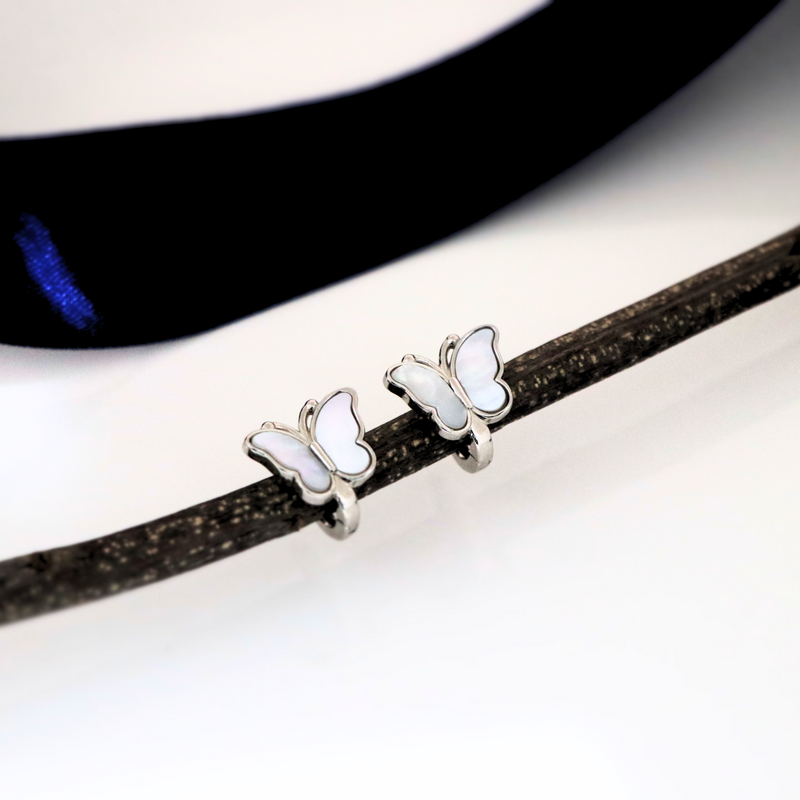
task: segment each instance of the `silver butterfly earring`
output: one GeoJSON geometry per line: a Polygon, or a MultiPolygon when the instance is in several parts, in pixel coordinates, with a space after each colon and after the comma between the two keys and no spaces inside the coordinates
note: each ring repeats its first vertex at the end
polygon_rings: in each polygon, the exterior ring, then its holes
{"type": "Polygon", "coordinates": [[[364,440],[364,426],[357,410],[357,394],[353,389],[344,388],[331,393],[320,402],[309,400],[300,412],[298,430],[280,423],[265,422],[260,429],[249,434],[245,439],[243,447],[246,454],[263,465],[274,474],[295,484],[302,499],[312,505],[335,504],[332,513],[319,524],[334,539],[344,540],[357,529],[360,513],[354,488],[365,482],[375,472],[376,454],[364,440]]]}
{"type": "Polygon", "coordinates": [[[493,444],[488,424],[501,420],[510,411],[513,399],[510,387],[502,379],[504,363],[498,349],[499,332],[493,325],[483,325],[472,330],[462,337],[451,335],[445,339],[440,349],[438,365],[428,359],[414,355],[406,355],[400,363],[389,368],[384,377],[384,385],[415,409],[431,418],[443,438],[450,440],[464,440],[464,445],[454,457],[467,472],[476,472],[488,466],[493,457],[493,444]]]}

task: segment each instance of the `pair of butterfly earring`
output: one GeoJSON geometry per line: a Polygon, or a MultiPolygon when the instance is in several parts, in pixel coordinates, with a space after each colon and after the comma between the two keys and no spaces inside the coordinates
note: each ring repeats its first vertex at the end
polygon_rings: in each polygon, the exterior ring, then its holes
{"type": "MultiPolygon", "coordinates": [[[[309,400],[300,412],[298,429],[279,423],[267,422],[246,437],[243,447],[247,455],[267,467],[270,472],[295,485],[303,501],[315,506],[330,505],[330,510],[320,524],[332,538],[343,540],[356,531],[359,520],[359,509],[354,489],[370,478],[376,467],[376,455],[364,439],[365,428],[357,410],[357,393],[346,387],[331,393],[320,402],[309,400]]],[[[443,438],[463,442],[455,456],[459,464],[470,473],[487,467],[493,456],[493,444],[488,424],[501,420],[510,411],[513,397],[510,388],[502,379],[504,364],[498,349],[499,332],[495,326],[485,325],[473,329],[462,337],[449,335],[440,348],[438,364],[423,357],[408,355],[388,369],[384,377],[385,386],[419,412],[429,417],[443,438]]]]}

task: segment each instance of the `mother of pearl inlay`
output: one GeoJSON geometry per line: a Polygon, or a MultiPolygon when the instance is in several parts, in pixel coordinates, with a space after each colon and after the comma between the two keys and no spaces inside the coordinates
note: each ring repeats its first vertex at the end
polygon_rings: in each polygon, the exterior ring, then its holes
{"type": "Polygon", "coordinates": [[[492,346],[495,332],[489,328],[483,328],[476,331],[462,342],[455,357],[455,374],[474,406],[486,412],[496,412],[507,402],[507,394],[505,390],[495,379],[499,369],[499,364],[492,346]]]}
{"type": "Polygon", "coordinates": [[[434,369],[418,363],[404,363],[393,369],[391,375],[396,381],[409,389],[412,394],[421,402],[436,409],[437,413],[444,424],[455,430],[461,429],[467,424],[468,414],[464,404],[460,401],[444,378],[434,369]]]}
{"type": "Polygon", "coordinates": [[[318,409],[314,426],[314,438],[334,463],[338,471],[352,475],[360,473],[369,467],[370,459],[368,451],[356,441],[359,435],[359,425],[354,414],[351,395],[345,391],[335,395],[318,409]]]}
{"type": "Polygon", "coordinates": [[[308,445],[290,434],[276,430],[260,431],[250,439],[253,446],[268,453],[274,460],[286,467],[297,471],[304,484],[310,489],[317,492],[323,492],[329,489],[332,481],[330,472],[327,468],[311,450],[308,445]]]}

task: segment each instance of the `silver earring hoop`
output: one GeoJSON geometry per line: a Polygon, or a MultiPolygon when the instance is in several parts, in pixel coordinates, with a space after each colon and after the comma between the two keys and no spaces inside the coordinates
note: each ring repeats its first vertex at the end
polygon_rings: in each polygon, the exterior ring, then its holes
{"type": "Polygon", "coordinates": [[[463,336],[449,335],[441,345],[438,364],[424,357],[408,355],[387,370],[384,377],[384,385],[413,408],[430,418],[443,438],[460,442],[461,446],[454,457],[461,467],[469,472],[477,472],[487,467],[493,458],[493,445],[489,424],[498,422],[509,413],[513,400],[511,389],[502,378],[504,363],[498,349],[499,331],[494,325],[483,325],[473,329],[463,336]]]}
{"type": "Polygon", "coordinates": [[[259,462],[275,475],[294,485],[304,502],[317,506],[331,505],[331,509],[319,524],[334,539],[343,540],[355,532],[359,524],[360,512],[354,488],[364,483],[375,472],[376,454],[364,440],[365,427],[358,412],[357,394],[353,389],[344,388],[331,393],[320,402],[309,400],[301,410],[297,430],[281,423],[265,422],[260,429],[249,434],[244,440],[243,449],[249,457],[259,462]]]}

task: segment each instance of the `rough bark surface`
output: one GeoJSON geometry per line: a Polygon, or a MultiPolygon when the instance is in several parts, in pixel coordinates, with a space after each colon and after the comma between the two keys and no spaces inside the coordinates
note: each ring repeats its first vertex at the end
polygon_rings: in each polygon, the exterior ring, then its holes
{"type": "MultiPolygon", "coordinates": [[[[7,623],[122,592],[176,575],[295,531],[322,518],[323,509],[305,505],[279,479],[269,478],[221,497],[132,528],[78,544],[42,551],[0,562],[0,623],[7,623]]],[[[495,430],[644,360],[742,312],[800,285],[800,231],[799,227],[744,254],[702,272],[663,291],[507,361],[504,376],[514,392],[514,407],[495,430]]],[[[375,475],[357,491],[361,497],[373,493],[455,452],[457,445],[438,437],[426,421],[409,412],[369,432],[366,437],[379,458],[375,475]]]]}

